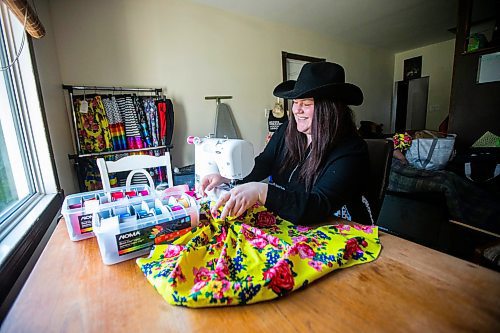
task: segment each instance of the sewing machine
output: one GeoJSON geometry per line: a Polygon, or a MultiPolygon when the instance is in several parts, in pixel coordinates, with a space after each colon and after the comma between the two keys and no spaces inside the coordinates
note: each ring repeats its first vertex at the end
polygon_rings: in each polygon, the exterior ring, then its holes
{"type": "Polygon", "coordinates": [[[229,179],[232,183],[237,180],[242,179],[248,175],[252,170],[254,166],[254,156],[253,145],[247,141],[238,139],[216,138],[207,137],[203,138],[189,136],[187,140],[188,144],[195,144],[195,188],[198,192],[200,182],[203,177],[209,174],[218,173],[223,177],[229,179]]]}

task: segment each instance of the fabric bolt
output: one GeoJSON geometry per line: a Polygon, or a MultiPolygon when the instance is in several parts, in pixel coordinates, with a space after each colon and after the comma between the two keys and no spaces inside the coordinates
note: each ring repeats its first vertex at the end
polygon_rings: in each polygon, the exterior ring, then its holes
{"type": "MultiPolygon", "coordinates": [[[[172,140],[172,135],[174,123],[174,109],[171,99],[166,99],[164,100],[156,100],[157,119],[158,131],[158,143],[161,145],[170,145],[172,140]]],[[[167,180],[166,171],[163,167],[158,169],[158,179],[161,181],[167,180]]]]}
{"type": "Polygon", "coordinates": [[[84,187],[88,191],[94,191],[102,188],[99,171],[94,159],[84,159],[79,161],[78,165],[79,171],[82,175],[82,180],[83,184],[79,185],[84,187]]]}
{"type": "Polygon", "coordinates": [[[133,101],[131,96],[125,96],[123,97],[119,97],[116,99],[118,107],[125,125],[125,131],[128,149],[138,149],[143,148],[143,144],[141,136],[135,108],[134,107],[133,101]]]}
{"type": "Polygon", "coordinates": [[[166,145],[171,145],[172,141],[174,126],[174,111],[173,104],[171,99],[166,99],[167,109],[167,124],[166,141],[166,145]]]}
{"type": "Polygon", "coordinates": [[[207,202],[201,208],[209,218],[205,223],[173,241],[171,244],[155,245],[148,258],[140,258],[136,261],[148,280],[169,304],[191,307],[208,307],[256,303],[280,297],[306,286],[315,280],[335,270],[373,261],[379,256],[381,249],[377,226],[352,226],[341,224],[312,228],[293,224],[274,215],[262,206],[253,206],[241,218],[221,220],[210,215],[207,202]]]}
{"type": "Polygon", "coordinates": [[[127,149],[126,139],[125,132],[125,128],[116,100],[114,96],[110,98],[106,98],[102,99],[103,104],[105,109],[109,124],[112,140],[114,150],[123,150],[127,149]]]}
{"type": "Polygon", "coordinates": [[[76,111],[77,127],[78,134],[80,145],[80,153],[92,153],[112,150],[112,142],[108,119],[100,96],[96,96],[92,98],[86,98],[88,105],[86,112],[81,112],[81,105],[84,99],[79,96],[74,98],[74,107],[76,111]]]}
{"type": "Polygon", "coordinates": [[[142,139],[144,144],[144,147],[151,147],[153,146],[150,134],[149,133],[149,127],[147,117],[143,107],[143,103],[141,98],[134,96],[133,100],[136,111],[138,121],[142,139]]]}
{"type": "MultiPolygon", "coordinates": [[[[87,190],[85,191],[93,191],[102,189],[102,183],[100,173],[96,163],[96,159],[79,159],[78,166],[79,171],[83,176],[82,182],[81,186],[87,190]]],[[[109,179],[111,186],[116,186],[117,182],[117,178],[113,175],[109,175],[109,179]]]]}
{"type": "MultiPolygon", "coordinates": [[[[143,175],[142,174],[140,175],[136,175],[134,176],[132,182],[131,180],[131,185],[148,184],[149,184],[149,182],[147,178],[143,175]]],[[[126,177],[122,177],[124,178],[118,178],[118,180],[116,186],[123,187],[127,186],[126,185],[126,177]]]]}
{"type": "Polygon", "coordinates": [[[85,187],[87,191],[93,191],[101,189],[102,187],[99,176],[98,172],[95,171],[97,170],[88,170],[86,173],[84,183],[85,181],[85,187]]]}
{"type": "Polygon", "coordinates": [[[150,98],[148,98],[143,101],[144,110],[148,121],[153,147],[157,147],[159,145],[158,134],[158,120],[157,107],[156,107],[154,99],[150,98]]]}
{"type": "Polygon", "coordinates": [[[129,149],[139,149],[144,148],[142,138],[139,136],[136,136],[132,137],[127,137],[127,145],[129,149]]]}
{"type": "Polygon", "coordinates": [[[112,137],[114,150],[123,150],[127,149],[127,143],[125,133],[125,128],[123,123],[118,123],[114,124],[109,124],[111,135],[112,137]]]}
{"type": "Polygon", "coordinates": [[[102,100],[106,113],[108,120],[110,124],[122,123],[123,122],[118,106],[116,102],[116,98],[113,96],[106,98],[102,98],[102,100]]]}
{"type": "MultiPolygon", "coordinates": [[[[169,118],[168,101],[171,100],[158,99],[153,103],[156,107],[157,120],[156,122],[157,126],[158,140],[158,145],[170,145],[167,141],[169,127],[169,118]]],[[[158,179],[161,181],[166,181],[166,171],[164,167],[159,169],[158,179]]]]}
{"type": "Polygon", "coordinates": [[[157,101],[156,103],[158,115],[158,121],[159,137],[158,142],[159,140],[160,145],[165,145],[166,141],[167,123],[167,106],[165,101],[157,101]]]}

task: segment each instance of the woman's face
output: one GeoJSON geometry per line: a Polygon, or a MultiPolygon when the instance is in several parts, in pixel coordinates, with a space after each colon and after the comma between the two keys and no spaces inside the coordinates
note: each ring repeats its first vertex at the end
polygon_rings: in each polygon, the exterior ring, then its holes
{"type": "Polygon", "coordinates": [[[292,111],[296,121],[297,125],[297,130],[300,132],[305,134],[309,136],[311,135],[311,128],[314,112],[314,98],[307,98],[305,99],[294,99],[293,102],[292,111]]]}

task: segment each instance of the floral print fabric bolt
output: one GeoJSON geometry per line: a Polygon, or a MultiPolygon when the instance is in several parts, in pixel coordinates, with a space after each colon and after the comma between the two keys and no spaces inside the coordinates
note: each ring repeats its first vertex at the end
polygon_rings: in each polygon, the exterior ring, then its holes
{"type": "Polygon", "coordinates": [[[109,126],[104,107],[100,96],[97,96],[86,100],[88,104],[88,108],[85,113],[81,112],[80,109],[83,99],[76,99],[74,103],[77,111],[77,125],[81,153],[92,153],[112,150],[112,144],[111,135],[109,130],[109,126]]]}
{"type": "Polygon", "coordinates": [[[229,218],[224,221],[210,216],[208,204],[203,204],[202,209],[209,218],[208,222],[175,240],[172,244],[156,245],[152,250],[149,258],[137,258],[137,263],[150,282],[168,303],[192,307],[202,307],[247,304],[268,300],[284,295],[304,286],[334,270],[372,261],[377,258],[381,250],[377,226],[352,226],[340,224],[313,228],[298,226],[273,215],[262,206],[255,206],[235,220],[229,218]]]}

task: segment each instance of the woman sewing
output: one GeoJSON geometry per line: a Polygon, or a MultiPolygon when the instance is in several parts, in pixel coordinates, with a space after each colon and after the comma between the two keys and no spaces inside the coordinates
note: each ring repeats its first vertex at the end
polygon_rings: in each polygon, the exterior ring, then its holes
{"type": "MultiPolygon", "coordinates": [[[[368,212],[362,196],[368,173],[368,153],[366,143],[357,133],[351,110],[347,105],[360,105],[363,100],[363,94],[359,87],[345,82],[344,68],[337,64],[326,62],[304,64],[297,80],[284,81],[274,89],[274,96],[293,100],[292,112],[293,116],[277,130],[262,153],[255,158],[255,165],[252,172],[237,186],[221,196],[212,209],[214,211],[224,205],[221,218],[229,216],[238,217],[257,202],[284,219],[296,224],[306,225],[323,221],[329,218],[344,205],[354,221],[365,223],[370,223],[368,212]],[[269,184],[260,182],[270,176],[273,182],[269,184]]],[[[201,190],[203,194],[228,180],[216,173],[204,177],[201,182],[201,190]]]]}

